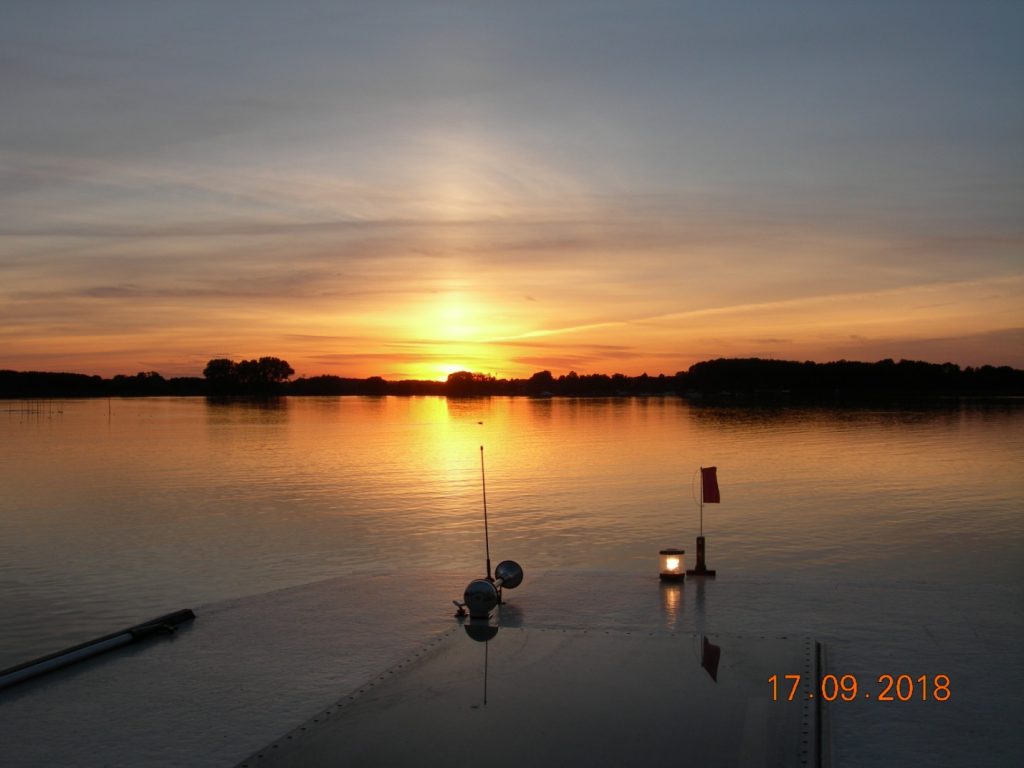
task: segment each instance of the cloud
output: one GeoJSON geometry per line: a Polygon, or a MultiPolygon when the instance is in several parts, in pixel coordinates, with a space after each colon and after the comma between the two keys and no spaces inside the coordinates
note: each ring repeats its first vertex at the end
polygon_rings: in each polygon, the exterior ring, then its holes
{"type": "Polygon", "coordinates": [[[534,363],[650,366],[701,353],[847,349],[851,336],[905,343],[942,338],[966,355],[959,337],[974,334],[1003,359],[1015,357],[1014,339],[999,330],[1020,326],[1021,166],[1021,9],[1008,3],[986,11],[914,1],[895,10],[879,3],[766,10],[752,4],[740,20],[726,7],[644,2],[626,14],[612,4],[524,9],[513,4],[442,15],[430,4],[255,6],[229,0],[201,10],[171,3],[146,13],[117,4],[64,3],[57,26],[51,10],[25,3],[12,8],[0,30],[0,78],[10,119],[0,124],[0,315],[6,355],[51,354],[55,365],[81,345],[103,359],[124,361],[129,350],[172,346],[182,359],[213,346],[242,350],[277,344],[284,355],[352,354],[351,365],[387,365],[364,350],[462,360],[507,368],[534,363]]]}

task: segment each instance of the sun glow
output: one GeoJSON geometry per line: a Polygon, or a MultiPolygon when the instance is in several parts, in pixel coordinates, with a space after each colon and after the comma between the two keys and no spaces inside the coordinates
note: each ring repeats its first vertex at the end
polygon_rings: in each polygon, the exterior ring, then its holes
{"type": "Polygon", "coordinates": [[[478,316],[462,297],[455,296],[446,299],[435,311],[434,326],[438,338],[449,340],[470,340],[479,329],[478,316]]]}
{"type": "Polygon", "coordinates": [[[435,380],[443,381],[447,380],[448,376],[453,373],[460,371],[465,370],[465,366],[453,364],[442,364],[433,366],[434,370],[438,371],[439,375],[435,377],[435,380]]]}

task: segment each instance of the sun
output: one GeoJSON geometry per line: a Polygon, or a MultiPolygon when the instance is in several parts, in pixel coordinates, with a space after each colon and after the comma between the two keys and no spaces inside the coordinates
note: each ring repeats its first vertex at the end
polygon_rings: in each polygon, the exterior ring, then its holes
{"type": "Polygon", "coordinates": [[[466,370],[465,366],[453,364],[439,364],[434,366],[434,369],[439,372],[435,379],[436,381],[446,381],[449,375],[456,372],[466,370]]]}
{"type": "Polygon", "coordinates": [[[421,352],[425,353],[421,361],[415,364],[415,375],[425,380],[446,381],[450,374],[464,370],[470,370],[468,361],[451,362],[466,357],[464,353],[478,343],[482,321],[486,314],[483,309],[461,291],[448,291],[442,294],[433,296],[414,314],[409,334],[418,338],[421,352]]]}
{"type": "Polygon", "coordinates": [[[423,297],[419,303],[402,313],[401,326],[396,332],[408,342],[408,349],[415,354],[416,359],[409,362],[405,373],[419,380],[446,381],[451,374],[461,371],[486,372],[493,375],[510,370],[510,364],[500,348],[492,346],[489,339],[507,335],[509,329],[501,324],[505,321],[503,313],[494,301],[489,302],[465,289],[453,289],[423,297]]]}
{"type": "Polygon", "coordinates": [[[428,358],[424,358],[418,362],[411,364],[405,372],[405,375],[416,380],[425,381],[434,381],[443,382],[447,380],[450,374],[460,371],[470,370],[466,365],[441,362],[428,358]]]}

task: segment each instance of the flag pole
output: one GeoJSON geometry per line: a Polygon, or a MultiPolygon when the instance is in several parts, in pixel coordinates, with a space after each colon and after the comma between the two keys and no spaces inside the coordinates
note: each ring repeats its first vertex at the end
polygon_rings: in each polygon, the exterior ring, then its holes
{"type": "MultiPolygon", "coordinates": [[[[700,493],[700,532],[697,538],[697,560],[695,569],[687,570],[687,576],[701,576],[714,577],[716,573],[714,569],[707,569],[705,562],[705,540],[703,534],[703,509],[706,491],[705,482],[705,469],[702,465],[699,470],[701,476],[700,493]]],[[[709,503],[718,503],[720,499],[717,486],[716,467],[707,468],[710,475],[715,492],[714,497],[709,503]]]]}
{"type": "Polygon", "coordinates": [[[700,496],[700,536],[703,537],[703,532],[702,523],[703,517],[704,477],[703,468],[701,465],[700,470],[701,481],[700,496]]]}

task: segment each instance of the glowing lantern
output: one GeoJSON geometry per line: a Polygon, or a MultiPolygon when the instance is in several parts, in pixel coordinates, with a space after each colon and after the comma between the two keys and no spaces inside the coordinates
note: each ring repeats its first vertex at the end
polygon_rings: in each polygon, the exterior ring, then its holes
{"type": "Polygon", "coordinates": [[[660,556],[660,578],[663,580],[676,581],[680,581],[685,579],[686,570],[685,565],[685,550],[681,549],[670,548],[661,550],[659,554],[660,556]]]}

